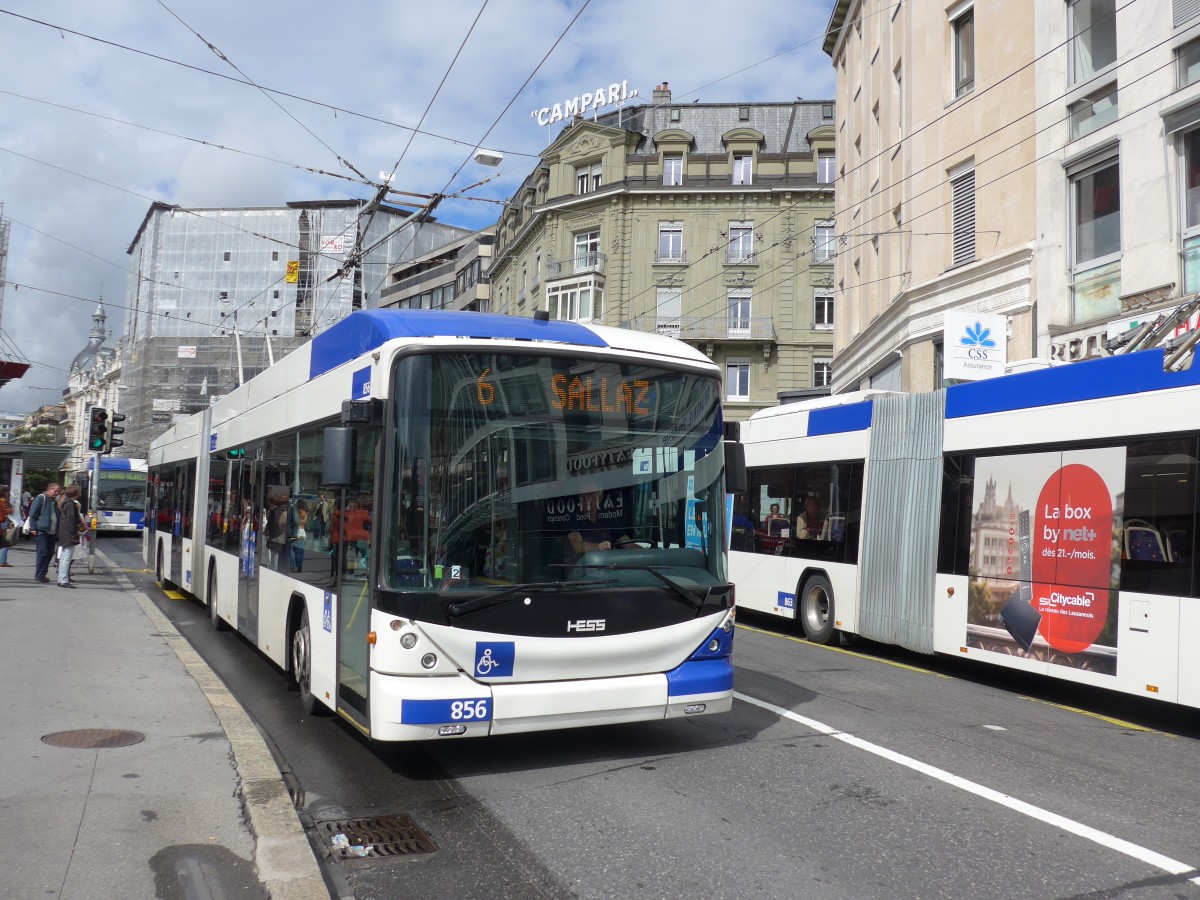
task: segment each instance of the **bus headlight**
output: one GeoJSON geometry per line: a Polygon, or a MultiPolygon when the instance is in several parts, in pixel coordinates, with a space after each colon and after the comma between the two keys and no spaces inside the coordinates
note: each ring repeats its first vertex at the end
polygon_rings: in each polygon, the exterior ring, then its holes
{"type": "Polygon", "coordinates": [[[421,660],[421,665],[427,669],[433,669],[437,664],[437,658],[435,654],[431,653],[426,653],[421,660]]]}
{"type": "Polygon", "coordinates": [[[731,613],[725,620],[722,625],[723,631],[727,634],[731,633],[734,629],[735,623],[735,616],[731,613]]]}
{"type": "Polygon", "coordinates": [[[416,634],[412,632],[407,632],[400,637],[400,644],[405,649],[411,650],[416,646],[418,638],[416,634]]]}

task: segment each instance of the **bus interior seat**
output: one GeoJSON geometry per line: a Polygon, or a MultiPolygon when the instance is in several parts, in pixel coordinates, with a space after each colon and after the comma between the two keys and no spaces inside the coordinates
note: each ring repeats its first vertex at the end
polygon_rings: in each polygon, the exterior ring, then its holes
{"type": "Polygon", "coordinates": [[[846,517],[841,515],[827,517],[818,538],[819,540],[828,541],[843,541],[845,534],[845,529],[846,517]]]}
{"type": "Polygon", "coordinates": [[[1159,562],[1164,562],[1168,559],[1162,538],[1157,528],[1144,519],[1128,519],[1125,525],[1123,537],[1124,557],[1129,560],[1159,562]]]}

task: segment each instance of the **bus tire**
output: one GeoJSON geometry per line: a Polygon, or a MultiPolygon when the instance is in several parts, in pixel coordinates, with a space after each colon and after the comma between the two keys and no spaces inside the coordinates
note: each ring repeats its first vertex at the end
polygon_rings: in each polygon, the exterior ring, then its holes
{"type": "Polygon", "coordinates": [[[214,630],[219,632],[228,630],[228,623],[218,615],[218,590],[215,577],[215,566],[210,566],[206,586],[206,594],[211,623],[214,630]]]}
{"type": "Polygon", "coordinates": [[[812,575],[805,582],[801,593],[800,612],[801,623],[807,638],[810,642],[829,645],[835,642],[835,605],[832,587],[828,579],[822,575],[812,575]]]}
{"type": "Polygon", "coordinates": [[[291,644],[291,665],[293,682],[299,693],[302,707],[306,715],[315,716],[323,716],[328,714],[328,709],[315,696],[311,690],[311,631],[307,609],[303,607],[299,624],[293,633],[291,644]]]}

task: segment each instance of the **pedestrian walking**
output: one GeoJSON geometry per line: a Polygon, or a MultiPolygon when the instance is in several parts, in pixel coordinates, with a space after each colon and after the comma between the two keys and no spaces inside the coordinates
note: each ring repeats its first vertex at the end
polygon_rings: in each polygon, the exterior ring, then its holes
{"type": "Polygon", "coordinates": [[[35,580],[42,583],[49,583],[48,574],[49,564],[54,557],[57,543],[58,510],[56,499],[62,488],[57,482],[51,482],[44,491],[32,500],[28,517],[29,533],[36,537],[35,554],[35,580]]]}
{"type": "Polygon", "coordinates": [[[70,582],[70,567],[75,549],[85,528],[79,501],[80,491],[78,485],[69,485],[65,491],[65,496],[59,510],[57,541],[60,552],[58,567],[58,586],[68,588],[76,587],[70,582]]]}
{"type": "Polygon", "coordinates": [[[8,561],[8,552],[16,531],[10,520],[12,516],[12,507],[9,501],[9,485],[0,485],[0,567],[13,567],[8,561]]]}

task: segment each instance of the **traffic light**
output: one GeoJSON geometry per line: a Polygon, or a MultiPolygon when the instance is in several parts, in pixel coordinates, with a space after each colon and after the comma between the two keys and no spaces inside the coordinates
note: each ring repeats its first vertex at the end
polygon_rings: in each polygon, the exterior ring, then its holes
{"type": "Polygon", "coordinates": [[[125,433],[125,429],[117,424],[125,421],[126,415],[114,412],[111,416],[111,424],[108,429],[108,433],[103,452],[111,452],[112,449],[123,446],[123,441],[115,436],[125,433]]]}
{"type": "Polygon", "coordinates": [[[89,451],[102,453],[106,451],[109,439],[108,410],[102,407],[94,406],[89,408],[89,426],[87,447],[89,451]]]}
{"type": "Polygon", "coordinates": [[[240,459],[245,457],[245,448],[232,448],[227,451],[227,458],[231,460],[236,459],[240,459]]]}

